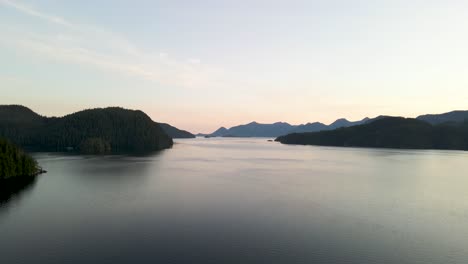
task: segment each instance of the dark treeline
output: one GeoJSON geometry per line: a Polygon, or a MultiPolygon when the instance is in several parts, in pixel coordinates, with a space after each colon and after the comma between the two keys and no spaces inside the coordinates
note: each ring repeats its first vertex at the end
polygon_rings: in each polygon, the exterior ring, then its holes
{"type": "Polygon", "coordinates": [[[91,154],[111,153],[145,152],[153,151],[171,147],[173,143],[171,138],[166,134],[158,124],[154,122],[143,111],[131,110],[115,107],[85,110],[59,118],[54,117],[50,118],[40,116],[24,106],[0,106],[0,136],[8,139],[19,146],[32,151],[80,151],[91,154]]]}
{"type": "Polygon", "coordinates": [[[433,149],[468,150],[468,122],[456,123],[447,123],[436,125],[432,125],[423,121],[409,118],[391,117],[386,117],[367,124],[344,128],[340,128],[332,131],[326,131],[307,133],[295,133],[279,137],[275,140],[285,144],[319,145],[326,146],[372,147],[381,148],[433,149]]]}
{"type": "Polygon", "coordinates": [[[195,135],[187,131],[179,129],[168,124],[164,123],[158,123],[159,125],[170,137],[175,138],[195,138],[195,135]]]}
{"type": "Polygon", "coordinates": [[[37,174],[41,171],[34,159],[25,153],[16,146],[4,139],[0,139],[0,181],[18,177],[19,176],[33,176],[37,174]]]}

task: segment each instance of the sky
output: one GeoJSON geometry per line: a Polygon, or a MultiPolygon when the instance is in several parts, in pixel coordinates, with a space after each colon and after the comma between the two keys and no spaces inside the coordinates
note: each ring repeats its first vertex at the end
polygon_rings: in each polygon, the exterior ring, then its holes
{"type": "Polygon", "coordinates": [[[281,121],[297,124],[317,121],[329,123],[340,117],[355,120],[384,114],[411,117],[428,113],[438,113],[468,108],[468,1],[395,0],[265,1],[255,0],[219,1],[197,1],[45,0],[0,0],[0,104],[22,104],[45,116],[60,116],[88,108],[115,106],[143,110],[155,121],[168,123],[191,132],[211,132],[221,126],[229,127],[254,121],[266,124],[281,121]]]}

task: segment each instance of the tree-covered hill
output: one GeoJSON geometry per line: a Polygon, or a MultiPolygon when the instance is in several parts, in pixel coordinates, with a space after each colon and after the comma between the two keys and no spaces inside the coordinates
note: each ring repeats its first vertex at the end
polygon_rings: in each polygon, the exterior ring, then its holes
{"type": "Polygon", "coordinates": [[[179,129],[175,127],[165,123],[158,123],[159,125],[170,137],[175,138],[195,138],[195,135],[187,131],[179,129]]]}
{"type": "Polygon", "coordinates": [[[9,122],[13,123],[22,124],[37,125],[43,121],[43,117],[34,112],[30,109],[26,107],[19,105],[0,105],[0,119],[3,122],[9,122]]]}
{"type": "Polygon", "coordinates": [[[409,118],[393,117],[385,117],[366,124],[338,129],[330,131],[326,131],[306,133],[295,133],[279,137],[275,140],[285,144],[319,145],[326,146],[372,147],[381,148],[397,148],[420,149],[447,149],[468,150],[468,123],[433,125],[423,121],[409,118]]]}
{"type": "Polygon", "coordinates": [[[26,107],[18,105],[0,105],[0,137],[8,139],[14,143],[23,147],[30,145],[32,145],[40,130],[42,130],[46,125],[47,118],[41,116],[26,107]]]}
{"type": "MultiPolygon", "coordinates": [[[[35,151],[80,151],[86,153],[110,153],[145,152],[164,149],[172,146],[172,140],[157,123],[153,122],[143,111],[123,109],[118,107],[100,108],[84,110],[58,118],[52,118],[42,117],[24,107],[14,106],[1,106],[0,112],[8,112],[9,117],[0,119],[0,136],[8,139],[21,147],[35,151]]],[[[0,113],[1,118],[7,114],[0,113]]]]}
{"type": "Polygon", "coordinates": [[[22,176],[33,176],[37,174],[41,171],[34,159],[25,153],[16,146],[4,139],[0,139],[0,186],[3,180],[14,178],[22,176]]]}
{"type": "Polygon", "coordinates": [[[453,111],[441,114],[430,114],[418,116],[417,119],[420,120],[427,122],[434,125],[445,123],[462,123],[466,121],[468,121],[468,111],[464,110],[455,110],[457,111],[453,111]]]}

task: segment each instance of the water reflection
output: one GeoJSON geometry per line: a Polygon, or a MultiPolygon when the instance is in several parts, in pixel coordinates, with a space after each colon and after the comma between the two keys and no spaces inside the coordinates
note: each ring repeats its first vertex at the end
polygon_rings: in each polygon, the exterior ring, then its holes
{"type": "Polygon", "coordinates": [[[466,164],[468,152],[382,150],[280,145],[261,139],[212,139],[179,140],[171,150],[144,157],[112,156],[79,156],[42,154],[34,156],[47,171],[34,186],[13,196],[8,203],[8,215],[0,215],[0,253],[2,263],[271,263],[351,263],[429,263],[468,263],[468,231],[466,227],[468,207],[468,172],[466,164]],[[19,203],[10,201],[29,193],[19,203]]]}
{"type": "Polygon", "coordinates": [[[100,191],[102,187],[106,189],[113,188],[123,189],[130,188],[138,189],[147,185],[148,180],[155,176],[154,174],[158,171],[160,166],[159,162],[162,154],[160,152],[151,155],[143,156],[118,156],[96,157],[88,157],[80,161],[78,165],[67,165],[64,169],[73,171],[62,171],[66,175],[73,175],[72,181],[79,186],[83,186],[88,190],[93,190],[100,191]]]}
{"type": "Polygon", "coordinates": [[[18,200],[28,192],[35,185],[37,181],[37,177],[36,176],[32,177],[27,177],[16,179],[11,179],[0,182],[0,209],[7,208],[8,204],[13,201],[18,200]]]}

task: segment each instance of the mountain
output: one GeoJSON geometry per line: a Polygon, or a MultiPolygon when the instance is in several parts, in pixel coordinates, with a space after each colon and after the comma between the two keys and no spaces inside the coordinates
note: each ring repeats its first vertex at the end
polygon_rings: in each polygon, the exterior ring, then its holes
{"type": "Polygon", "coordinates": [[[225,128],[225,127],[221,127],[215,131],[209,135],[213,137],[223,136],[227,134],[228,134],[228,129],[225,128]]]}
{"type": "Polygon", "coordinates": [[[164,123],[158,123],[161,128],[172,138],[195,138],[195,135],[194,135],[187,131],[183,130],[181,130],[168,124],[164,123]]]}
{"type": "Polygon", "coordinates": [[[326,131],[303,133],[295,133],[284,136],[278,137],[276,141],[286,144],[317,145],[328,146],[358,147],[395,148],[422,149],[447,149],[468,150],[468,122],[457,124],[450,124],[432,125],[424,121],[410,118],[394,117],[385,117],[360,125],[335,129],[336,130],[326,131]]]}
{"type": "Polygon", "coordinates": [[[457,111],[447,112],[449,113],[437,114],[430,114],[418,116],[417,119],[420,120],[425,121],[431,124],[435,125],[449,122],[460,123],[464,122],[468,120],[468,111],[464,111],[458,110],[457,111]]]}
{"type": "Polygon", "coordinates": [[[328,128],[333,129],[337,129],[335,128],[350,126],[350,124],[351,122],[346,119],[342,118],[338,119],[329,125],[328,128]]]}
{"type": "Polygon", "coordinates": [[[328,126],[322,123],[318,122],[316,122],[312,123],[302,124],[297,126],[290,131],[292,133],[311,132],[316,131],[327,130],[328,128],[328,126]]]}
{"type": "Polygon", "coordinates": [[[344,127],[362,124],[369,121],[369,117],[362,120],[353,122],[343,119],[339,119],[328,126],[322,123],[317,122],[298,125],[293,125],[283,122],[278,122],[271,124],[261,124],[256,122],[252,122],[248,124],[235,126],[228,129],[222,127],[207,136],[212,137],[276,137],[292,133],[309,132],[313,132],[325,130],[330,130],[341,127],[344,127]]]}
{"type": "Polygon", "coordinates": [[[236,126],[229,129],[227,131],[223,136],[232,137],[274,137],[285,134],[291,130],[292,126],[287,123],[279,122],[272,124],[262,124],[255,122],[248,123],[250,124],[236,126]]]}
{"type": "Polygon", "coordinates": [[[35,151],[77,151],[100,154],[112,152],[113,153],[144,152],[159,150],[171,147],[173,143],[171,139],[158,124],[154,122],[144,112],[137,110],[131,110],[115,107],[90,109],[81,111],[58,118],[54,117],[50,118],[40,116],[24,106],[10,105],[12,106],[0,106],[0,136],[8,139],[21,147],[35,151]]]}
{"type": "Polygon", "coordinates": [[[19,105],[0,105],[0,120],[3,122],[7,122],[13,124],[31,125],[35,125],[39,124],[43,121],[43,117],[26,107],[19,105]]]}
{"type": "MultiPolygon", "coordinates": [[[[280,122],[272,124],[260,124],[256,122],[252,122],[248,124],[235,126],[228,129],[222,127],[210,134],[198,134],[199,136],[218,137],[276,137],[293,133],[317,132],[322,131],[332,130],[343,127],[348,127],[370,123],[374,121],[390,117],[391,116],[381,115],[372,119],[367,117],[358,121],[348,121],[347,119],[343,118],[338,119],[329,125],[318,122],[303,124],[295,126],[280,122]]],[[[416,119],[427,122],[434,125],[450,122],[459,123],[463,122],[468,119],[468,111],[453,111],[448,113],[432,115],[422,115],[416,118],[416,119]]]]}
{"type": "Polygon", "coordinates": [[[358,125],[363,124],[370,120],[371,119],[367,118],[367,117],[359,121],[355,121],[353,122],[343,118],[337,120],[328,126],[328,130],[331,130],[342,127],[346,127],[358,125]]]}

